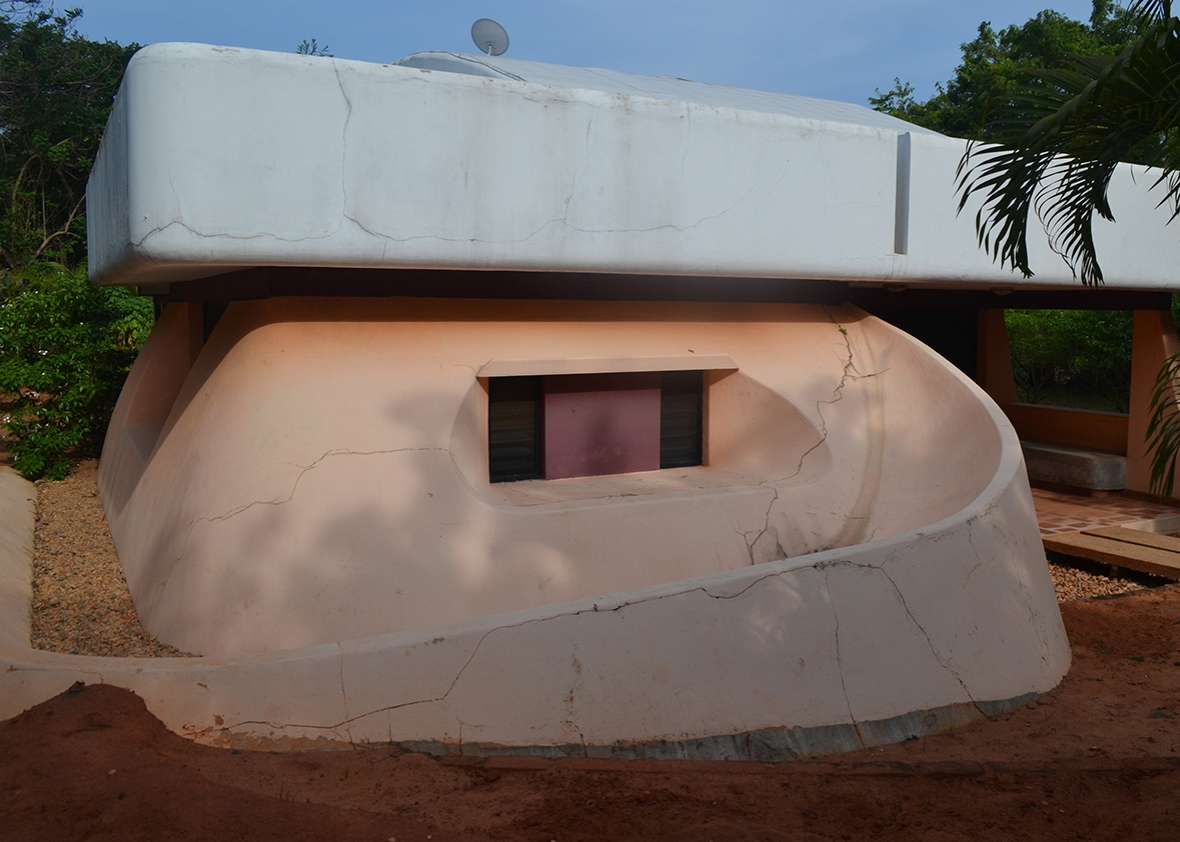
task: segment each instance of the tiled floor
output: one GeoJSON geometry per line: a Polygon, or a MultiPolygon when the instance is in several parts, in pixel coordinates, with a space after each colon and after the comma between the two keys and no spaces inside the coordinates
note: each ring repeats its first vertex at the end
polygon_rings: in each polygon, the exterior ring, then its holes
{"type": "Polygon", "coordinates": [[[1131,499],[1120,496],[1091,497],[1033,488],[1032,493],[1042,535],[1075,532],[1090,528],[1114,526],[1133,521],[1151,519],[1163,516],[1180,515],[1180,508],[1131,499]]]}

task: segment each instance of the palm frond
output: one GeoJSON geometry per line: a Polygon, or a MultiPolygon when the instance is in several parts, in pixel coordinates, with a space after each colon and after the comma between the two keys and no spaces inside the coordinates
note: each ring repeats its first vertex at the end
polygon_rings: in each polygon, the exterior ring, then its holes
{"type": "Polygon", "coordinates": [[[1180,407],[1177,403],[1177,397],[1180,393],[1180,356],[1173,356],[1166,361],[1157,376],[1153,386],[1149,414],[1149,421],[1145,440],[1152,455],[1150,485],[1152,492],[1164,498],[1171,498],[1174,487],[1177,456],[1180,452],[1180,407]]]}
{"type": "Polygon", "coordinates": [[[1171,17],[1171,0],[1133,0],[1127,7],[1128,13],[1133,16],[1141,17],[1149,21],[1156,21],[1171,17]]]}
{"type": "Polygon", "coordinates": [[[995,140],[970,144],[956,171],[960,213],[974,198],[981,201],[974,220],[979,243],[995,260],[1031,277],[1028,256],[1028,227],[1030,212],[1036,212],[1052,247],[1085,285],[1102,284],[1103,276],[1094,247],[1093,216],[1115,219],[1106,194],[1118,162],[1132,160],[1161,169],[1152,189],[1163,187],[1161,206],[1167,205],[1174,219],[1180,210],[1180,20],[1169,18],[1147,26],[1139,38],[1118,56],[1069,57],[1057,67],[1035,71],[998,109],[990,124],[995,140]]]}

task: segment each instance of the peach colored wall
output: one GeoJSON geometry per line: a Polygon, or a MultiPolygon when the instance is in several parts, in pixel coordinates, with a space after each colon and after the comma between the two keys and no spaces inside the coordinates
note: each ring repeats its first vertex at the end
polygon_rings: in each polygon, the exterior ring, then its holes
{"type": "MultiPolygon", "coordinates": [[[[438,752],[493,753],[515,747],[530,754],[771,760],[837,752],[930,734],[1018,705],[1056,685],[1069,666],[1069,651],[1044,558],[1018,441],[996,406],[980,402],[1002,444],[1002,456],[980,494],[952,516],[887,539],[630,591],[411,631],[260,655],[168,659],[98,658],[34,651],[14,640],[0,638],[0,718],[6,718],[69,687],[74,681],[113,683],[136,691],[169,728],[203,742],[289,748],[391,742],[438,752]]],[[[0,578],[21,618],[27,617],[29,555],[16,542],[0,544],[0,578]]],[[[0,484],[0,521],[32,538],[31,484],[0,484]]]]}
{"type": "Polygon", "coordinates": [[[157,321],[126,381],[110,423],[110,428],[120,430],[122,446],[108,449],[102,464],[104,486],[111,491],[102,498],[109,517],[116,517],[147,465],[178,394],[199,351],[201,334],[200,304],[179,303],[168,306],[157,321]]]}
{"type": "Polygon", "coordinates": [[[970,387],[914,340],[857,310],[788,305],[321,299],[274,299],[232,303],[180,387],[186,318],[168,311],[127,386],[108,436],[100,479],[111,526],[141,618],[154,635],[187,651],[208,654],[271,651],[433,626],[679,580],[896,535],[957,513],[981,492],[1001,458],[1000,437],[970,387]],[[492,359],[682,356],[728,354],[739,369],[708,374],[706,466],[650,473],[491,485],[486,478],[486,390],[475,373],[492,359]],[[177,398],[141,474],[127,467],[141,451],[130,418],[157,370],[169,372],[177,398]]]}
{"type": "Polygon", "coordinates": [[[1023,440],[1094,450],[1116,454],[1125,454],[1128,440],[1129,418],[1127,414],[1031,404],[1003,403],[1002,408],[1023,440]]]}

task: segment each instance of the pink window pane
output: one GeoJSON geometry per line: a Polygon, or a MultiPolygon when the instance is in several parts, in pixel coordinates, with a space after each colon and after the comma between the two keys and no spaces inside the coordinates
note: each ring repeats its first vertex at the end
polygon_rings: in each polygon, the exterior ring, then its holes
{"type": "Polygon", "coordinates": [[[546,479],[626,473],[658,470],[660,462],[660,377],[659,373],[548,376],[543,378],[544,410],[544,475],[546,479]]]}

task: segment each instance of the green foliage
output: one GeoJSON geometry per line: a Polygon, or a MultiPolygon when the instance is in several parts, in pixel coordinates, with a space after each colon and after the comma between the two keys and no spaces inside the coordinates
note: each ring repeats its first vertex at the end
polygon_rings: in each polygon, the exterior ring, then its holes
{"type": "Polygon", "coordinates": [[[1031,403],[1054,403],[1120,412],[1128,412],[1131,367],[1132,313],[1120,311],[1007,310],[1005,316],[1009,337],[1014,373],[1021,400],[1031,403]]]}
{"type": "Polygon", "coordinates": [[[85,258],[84,200],[86,183],[121,76],[136,46],[86,40],[74,30],[82,11],[74,9],[59,14],[44,2],[0,2],[0,261],[11,270],[42,258],[74,266],[85,258]]]}
{"type": "Polygon", "coordinates": [[[46,0],[0,0],[0,397],[7,398],[7,415],[2,420],[17,469],[28,478],[64,476],[68,468],[67,454],[103,432],[126,373],[151,324],[151,303],[123,289],[96,289],[83,272],[66,268],[84,263],[86,240],[84,209],[86,185],[124,68],[137,47],[86,40],[74,30],[81,11],[75,8],[58,14],[46,0]]]}
{"type": "Polygon", "coordinates": [[[329,57],[333,57],[332,53],[328,52],[330,48],[327,45],[321,46],[317,43],[317,39],[313,38],[309,40],[305,39],[300,43],[296,49],[296,53],[302,55],[329,57]]]}
{"type": "Polygon", "coordinates": [[[1141,163],[1161,168],[1153,187],[1164,187],[1162,201],[1176,217],[1180,212],[1180,27],[1180,19],[1170,16],[1170,3],[1134,3],[1125,13],[1138,35],[1117,55],[1071,55],[1051,67],[1031,73],[998,104],[989,123],[988,142],[969,147],[959,167],[960,210],[975,199],[982,203],[974,221],[981,246],[996,260],[1031,277],[1028,256],[1028,220],[1034,211],[1043,224],[1051,245],[1085,285],[1102,284],[1103,276],[1096,253],[1092,228],[1094,215],[1114,221],[1106,190],[1119,162],[1141,163]]]}
{"type": "Polygon", "coordinates": [[[126,375],[153,322],[151,301],[123,288],[98,288],[80,271],[70,271],[60,267],[44,267],[16,280],[0,304],[0,391],[14,399],[6,422],[16,469],[32,480],[43,476],[58,480],[68,472],[68,452],[103,433],[126,375]]]}
{"type": "Polygon", "coordinates": [[[1177,456],[1180,452],[1180,407],[1177,403],[1177,395],[1180,388],[1180,357],[1175,356],[1168,359],[1157,375],[1152,392],[1146,440],[1148,448],[1152,455],[1150,485],[1153,492],[1164,498],[1171,498],[1174,487],[1177,456]]]}
{"type": "Polygon", "coordinates": [[[1117,6],[1110,0],[1094,0],[1090,23],[1079,22],[1051,10],[1044,10],[1021,26],[1012,25],[997,31],[986,21],[980,24],[976,38],[961,45],[962,61],[946,84],[937,84],[935,95],[924,102],[915,101],[913,87],[897,78],[891,91],[883,93],[878,89],[868,102],[875,109],[951,136],[990,138],[994,133],[987,121],[993,104],[1006,98],[1037,69],[1052,66],[1070,55],[1115,55],[1133,39],[1137,25],[1135,16],[1127,9],[1117,6]]]}
{"type": "MultiPolygon", "coordinates": [[[[870,100],[875,107],[933,129],[983,141],[969,146],[959,168],[960,211],[974,200],[982,204],[974,219],[980,244],[997,261],[1030,276],[1027,227],[1034,212],[1042,222],[1051,246],[1085,285],[1098,285],[1104,280],[1093,241],[1093,215],[1114,220],[1106,190],[1120,161],[1157,166],[1159,174],[1151,187],[1163,190],[1160,205],[1169,208],[1174,220],[1180,213],[1180,21],[1173,14],[1172,0],[1133,0],[1124,9],[1107,0],[1094,0],[1089,28],[1046,11],[1022,27],[1005,29],[998,36],[984,23],[976,41],[963,45],[964,60],[953,79],[925,104],[914,101],[912,88],[896,80],[894,90],[870,100]]],[[[1152,396],[1147,442],[1152,455],[1151,489],[1166,497],[1171,496],[1180,448],[1180,359],[1170,359],[1158,374],[1152,396]]],[[[1068,357],[1068,348],[1045,349],[1059,343],[1026,317],[1010,317],[1015,369],[1027,399],[1037,400],[1060,373],[1047,360],[1068,357]]]]}

